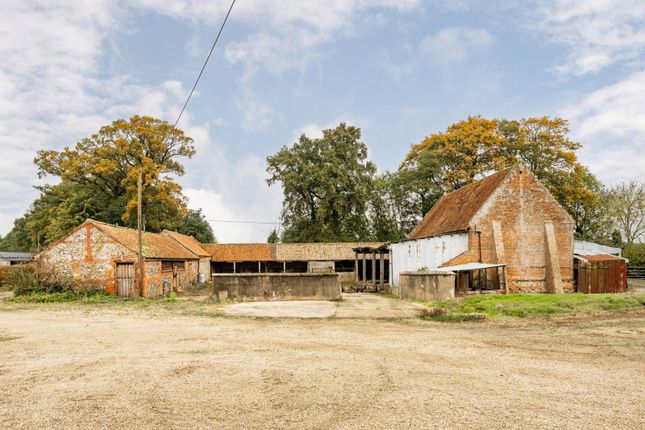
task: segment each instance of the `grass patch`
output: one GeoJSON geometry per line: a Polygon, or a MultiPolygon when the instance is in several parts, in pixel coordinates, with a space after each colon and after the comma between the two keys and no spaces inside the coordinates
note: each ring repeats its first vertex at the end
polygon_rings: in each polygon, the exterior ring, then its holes
{"type": "Polygon", "coordinates": [[[421,318],[442,321],[460,320],[459,318],[475,318],[475,314],[481,317],[542,317],[556,315],[569,315],[588,314],[605,311],[627,310],[641,307],[645,305],[645,294],[629,295],[605,294],[520,294],[498,295],[476,295],[432,304],[431,313],[420,315],[421,318]]]}

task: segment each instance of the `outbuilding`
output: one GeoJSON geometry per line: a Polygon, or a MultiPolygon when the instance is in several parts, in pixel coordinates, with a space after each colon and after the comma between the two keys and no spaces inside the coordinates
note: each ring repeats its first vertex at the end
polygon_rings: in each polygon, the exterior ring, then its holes
{"type": "Polygon", "coordinates": [[[400,273],[419,270],[458,267],[460,271],[460,290],[467,286],[481,289],[488,288],[510,292],[560,292],[573,290],[573,240],[574,222],[572,218],[528,168],[520,164],[498,172],[443,196],[427,214],[405,240],[390,245],[391,284],[395,293],[400,273]],[[491,270],[485,270],[479,265],[472,272],[460,269],[468,268],[473,262],[484,265],[491,270]]]}
{"type": "Polygon", "coordinates": [[[196,254],[181,242],[192,243],[189,237],[174,232],[162,234],[143,232],[143,285],[138,284],[138,234],[137,230],[104,223],[89,219],[39,254],[36,258],[51,265],[63,274],[68,276],[77,284],[95,285],[110,294],[116,294],[123,297],[157,297],[172,291],[181,291],[198,281],[200,254],[209,255],[203,249],[196,254]]]}
{"type": "Polygon", "coordinates": [[[33,259],[33,254],[26,252],[0,252],[0,266],[10,266],[20,264],[25,264],[31,262],[33,259]]]}

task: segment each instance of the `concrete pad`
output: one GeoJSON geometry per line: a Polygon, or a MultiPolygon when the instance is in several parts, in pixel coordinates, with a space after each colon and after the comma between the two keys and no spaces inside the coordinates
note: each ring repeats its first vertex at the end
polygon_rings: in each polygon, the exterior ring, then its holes
{"type": "Polygon", "coordinates": [[[277,301],[255,302],[244,302],[225,306],[223,310],[224,315],[239,316],[279,318],[329,318],[333,317],[341,318],[376,319],[395,319],[416,318],[418,311],[418,306],[408,302],[371,293],[344,293],[342,302],[320,301],[277,301]]]}
{"type": "Polygon", "coordinates": [[[334,316],[338,307],[338,302],[324,301],[268,301],[266,302],[246,302],[229,305],[222,310],[225,315],[238,316],[261,317],[284,318],[326,318],[334,316]]]}

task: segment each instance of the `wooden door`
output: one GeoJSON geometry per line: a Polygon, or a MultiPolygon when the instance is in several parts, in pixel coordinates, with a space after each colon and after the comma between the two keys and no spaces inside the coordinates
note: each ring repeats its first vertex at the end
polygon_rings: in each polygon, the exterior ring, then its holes
{"type": "Polygon", "coordinates": [[[116,292],[119,297],[135,297],[135,274],[134,263],[116,263],[116,292]]]}

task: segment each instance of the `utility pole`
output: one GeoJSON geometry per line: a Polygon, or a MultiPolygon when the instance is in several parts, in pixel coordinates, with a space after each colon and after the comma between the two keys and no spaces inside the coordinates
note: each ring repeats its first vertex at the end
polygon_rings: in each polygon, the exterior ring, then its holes
{"type": "Polygon", "coordinates": [[[138,264],[139,268],[138,272],[139,296],[141,297],[143,294],[143,274],[142,233],[142,165],[140,165],[138,170],[137,191],[137,219],[138,241],[138,264]]]}

